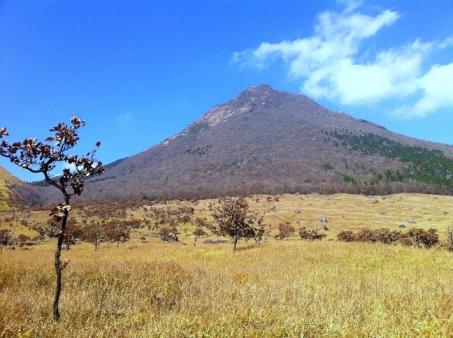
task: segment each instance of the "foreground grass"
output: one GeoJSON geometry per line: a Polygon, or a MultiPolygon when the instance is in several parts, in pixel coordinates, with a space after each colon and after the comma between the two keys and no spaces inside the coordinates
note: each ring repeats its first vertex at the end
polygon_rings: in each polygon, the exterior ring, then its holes
{"type": "Polygon", "coordinates": [[[72,260],[64,274],[64,287],[62,301],[62,322],[57,324],[52,323],[50,307],[53,294],[54,276],[52,265],[53,245],[35,247],[31,250],[7,250],[0,254],[0,335],[10,336],[119,337],[123,336],[146,337],[154,336],[177,337],[262,337],[311,336],[446,337],[453,335],[453,254],[443,250],[428,250],[394,246],[336,242],[270,241],[259,247],[245,249],[233,254],[230,245],[205,245],[194,248],[189,245],[157,243],[137,244],[132,243],[124,246],[105,246],[97,253],[88,245],[77,245],[64,255],[72,260]]]}

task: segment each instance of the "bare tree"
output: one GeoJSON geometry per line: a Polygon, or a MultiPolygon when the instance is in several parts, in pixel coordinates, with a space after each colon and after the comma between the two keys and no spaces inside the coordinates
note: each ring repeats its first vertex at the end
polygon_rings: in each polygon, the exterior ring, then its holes
{"type": "Polygon", "coordinates": [[[130,226],[127,225],[127,222],[123,222],[117,221],[113,220],[115,221],[108,222],[105,227],[106,237],[106,239],[110,241],[112,243],[117,243],[117,247],[119,247],[119,244],[127,242],[130,238],[130,226]]]}
{"type": "Polygon", "coordinates": [[[83,232],[83,229],[76,220],[72,218],[72,219],[68,220],[66,231],[64,239],[64,243],[66,244],[66,250],[69,250],[71,245],[75,244],[82,236],[83,232]]]}
{"type": "Polygon", "coordinates": [[[95,252],[96,251],[98,251],[101,242],[106,240],[106,233],[104,227],[105,223],[102,223],[98,221],[93,221],[88,224],[82,229],[82,233],[81,238],[85,241],[90,243],[94,245],[95,252]]]}
{"type": "Polygon", "coordinates": [[[257,225],[255,229],[256,229],[255,234],[255,240],[258,245],[260,245],[263,240],[263,239],[266,234],[266,230],[265,225],[263,222],[264,217],[260,217],[257,221],[257,225]]]}
{"type": "Polygon", "coordinates": [[[203,237],[207,235],[207,232],[201,226],[197,226],[195,230],[194,230],[192,234],[194,235],[194,241],[193,245],[194,247],[196,246],[197,238],[199,237],[203,237]]]}
{"type": "Polygon", "coordinates": [[[292,236],[295,232],[295,227],[293,226],[288,222],[284,223],[280,223],[278,227],[279,232],[278,233],[275,237],[279,239],[284,239],[292,236]]]}
{"type": "Polygon", "coordinates": [[[95,153],[101,142],[96,142],[96,148],[84,156],[68,154],[68,152],[75,147],[79,140],[78,130],[85,125],[84,121],[72,116],[70,124],[59,123],[49,131],[53,134],[42,142],[34,138],[27,138],[22,141],[11,143],[4,139],[9,134],[6,128],[0,129],[0,155],[7,158],[14,164],[36,174],[43,174],[47,184],[54,187],[62,194],[63,202],[57,205],[51,212],[51,216],[61,224],[60,232],[58,236],[57,245],[55,252],[54,263],[56,274],[56,286],[53,307],[53,317],[55,321],[60,320],[59,303],[62,287],[62,272],[68,263],[61,262],[61,250],[64,239],[68,219],[71,208],[70,204],[71,196],[82,194],[84,187],[84,182],[87,177],[103,174],[104,169],[102,163],[95,159],[95,153]],[[64,167],[61,173],[56,176],[55,170],[64,167]]]}
{"type": "Polygon", "coordinates": [[[220,205],[212,211],[212,215],[217,225],[217,231],[213,231],[223,236],[230,236],[233,242],[233,250],[236,251],[238,242],[240,238],[250,239],[251,238],[255,238],[257,231],[256,224],[258,223],[259,217],[254,213],[249,210],[249,206],[245,198],[241,197],[236,199],[232,198],[226,199],[220,203],[220,205]]]}

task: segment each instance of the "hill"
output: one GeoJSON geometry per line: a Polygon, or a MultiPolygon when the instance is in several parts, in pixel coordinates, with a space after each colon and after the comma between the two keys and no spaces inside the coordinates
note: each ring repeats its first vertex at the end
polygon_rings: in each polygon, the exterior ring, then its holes
{"type": "Polygon", "coordinates": [[[23,206],[24,202],[24,198],[21,193],[21,189],[24,185],[21,181],[12,175],[7,171],[4,168],[0,167],[0,211],[4,211],[13,209],[19,206],[23,206]]]}
{"type": "MultiPolygon", "coordinates": [[[[265,84],[246,89],[231,101],[215,106],[199,119],[176,135],[143,152],[109,165],[103,177],[95,179],[88,185],[84,198],[92,200],[123,200],[142,197],[171,199],[176,198],[199,198],[258,193],[356,193],[383,194],[405,192],[425,192],[443,194],[453,194],[453,147],[411,138],[388,131],[383,127],[364,120],[356,119],[344,113],[330,111],[305,96],[275,90],[265,84]]],[[[51,193],[40,193],[47,200],[52,198],[51,193]]]]}

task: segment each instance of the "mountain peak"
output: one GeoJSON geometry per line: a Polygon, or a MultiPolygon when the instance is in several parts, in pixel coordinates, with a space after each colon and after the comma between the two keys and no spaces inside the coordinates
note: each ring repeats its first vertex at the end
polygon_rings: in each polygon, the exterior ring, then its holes
{"type": "Polygon", "coordinates": [[[275,94],[278,94],[279,92],[275,90],[270,86],[266,84],[259,84],[261,85],[252,86],[248,88],[243,91],[237,96],[235,100],[238,101],[247,100],[266,99],[270,97],[275,94]]]}
{"type": "Polygon", "coordinates": [[[250,87],[243,91],[235,98],[223,104],[217,105],[212,108],[198,121],[195,123],[206,123],[210,126],[213,126],[225,121],[229,118],[234,115],[250,112],[258,106],[265,107],[269,107],[271,104],[273,96],[280,93],[267,84],[261,84],[259,85],[250,87]]]}
{"type": "Polygon", "coordinates": [[[249,92],[250,93],[269,93],[276,92],[270,85],[266,84],[261,84],[253,86],[252,86],[243,91],[243,93],[249,92]]]}

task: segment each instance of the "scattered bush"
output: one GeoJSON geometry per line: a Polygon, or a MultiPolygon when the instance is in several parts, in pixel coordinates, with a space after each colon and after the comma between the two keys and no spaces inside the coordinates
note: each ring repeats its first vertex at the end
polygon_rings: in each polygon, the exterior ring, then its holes
{"type": "Polygon", "coordinates": [[[353,232],[351,231],[342,231],[337,234],[337,239],[341,241],[348,242],[350,242],[355,241],[355,237],[353,232]]]}
{"type": "Polygon", "coordinates": [[[411,245],[429,248],[439,243],[439,237],[436,229],[432,229],[426,230],[418,228],[413,228],[404,233],[397,230],[384,229],[371,230],[369,229],[363,229],[355,233],[351,231],[341,231],[337,236],[337,240],[348,242],[356,241],[361,242],[378,242],[386,244],[400,243],[404,245],[411,246],[411,245]]]}
{"type": "Polygon", "coordinates": [[[410,239],[414,245],[422,247],[430,248],[439,243],[439,236],[436,229],[423,230],[423,229],[416,228],[412,228],[405,234],[403,236],[410,239]]]}
{"type": "Polygon", "coordinates": [[[199,237],[203,237],[207,235],[207,232],[202,228],[204,227],[198,226],[193,232],[192,234],[194,235],[194,241],[193,245],[194,247],[196,246],[196,242],[199,237]]]}
{"type": "Polygon", "coordinates": [[[167,242],[173,241],[177,242],[179,240],[178,237],[179,232],[176,226],[166,226],[159,228],[158,235],[158,236],[162,241],[166,241],[167,242]]]}
{"type": "Polygon", "coordinates": [[[295,233],[295,228],[288,222],[284,223],[280,223],[278,227],[278,234],[274,237],[280,239],[282,240],[291,236],[295,233]]]}
{"type": "Polygon", "coordinates": [[[16,238],[15,242],[19,247],[23,247],[25,245],[30,242],[31,238],[26,235],[22,234],[21,234],[16,238]]]}
{"type": "Polygon", "coordinates": [[[386,244],[391,244],[396,242],[400,240],[402,235],[400,231],[387,229],[383,228],[384,229],[380,229],[374,230],[364,229],[358,232],[354,235],[356,240],[356,241],[367,242],[380,242],[386,244]]]}
{"type": "Polygon", "coordinates": [[[0,250],[2,250],[4,246],[7,246],[11,244],[12,242],[12,235],[10,230],[6,229],[2,229],[1,231],[0,229],[0,250]]]}
{"type": "Polygon", "coordinates": [[[327,236],[328,235],[315,229],[308,229],[305,227],[303,227],[299,229],[299,235],[301,239],[308,240],[321,240],[327,236]]]}

